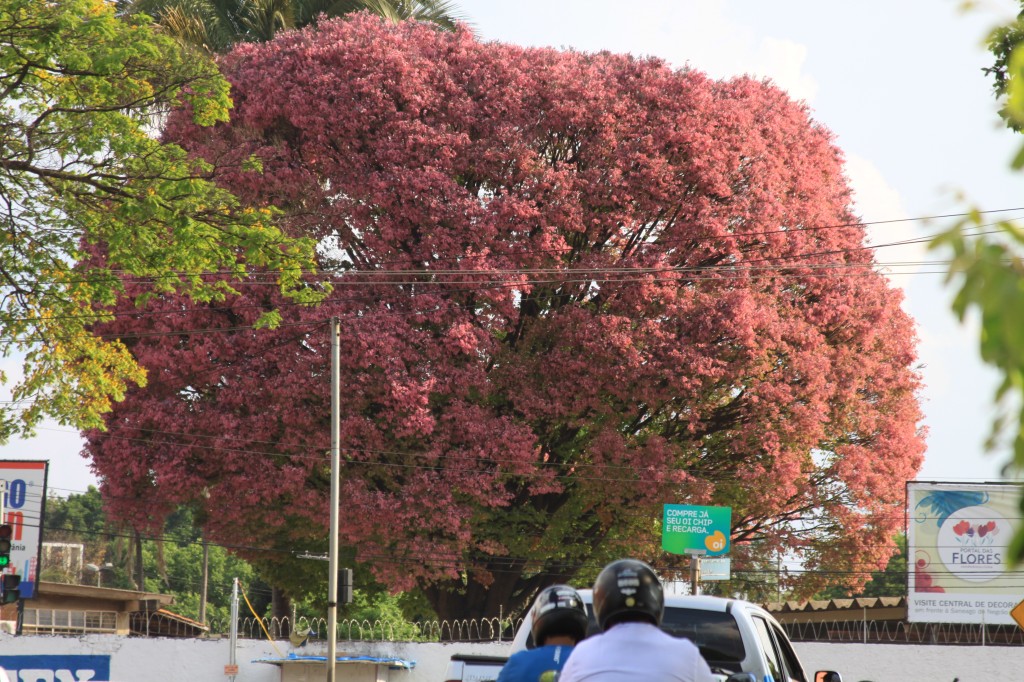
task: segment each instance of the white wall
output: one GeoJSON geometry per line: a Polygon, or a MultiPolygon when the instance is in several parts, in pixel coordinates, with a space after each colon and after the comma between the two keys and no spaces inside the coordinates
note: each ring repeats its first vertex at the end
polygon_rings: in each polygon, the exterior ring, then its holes
{"type": "Polygon", "coordinates": [[[809,676],[815,671],[828,669],[840,672],[844,682],[955,682],[1000,682],[1024,679],[1024,647],[874,644],[793,643],[809,676]]]}
{"type": "MultiPolygon", "coordinates": [[[[1010,647],[835,644],[829,643],[795,643],[795,647],[809,674],[822,669],[839,670],[845,682],[917,682],[983,682],[1024,679],[1024,648],[1010,647]]],[[[117,682],[161,682],[169,678],[194,682],[229,682],[223,671],[229,655],[229,640],[153,639],[100,635],[73,637],[31,636],[15,637],[0,633],[0,655],[60,654],[111,655],[111,678],[117,682]]],[[[338,642],[339,654],[388,656],[417,661],[413,671],[392,672],[389,679],[394,682],[442,682],[449,658],[454,653],[508,655],[509,643],[467,644],[422,644],[399,642],[338,642]]],[[[277,658],[293,652],[298,655],[325,655],[326,643],[313,643],[296,650],[286,641],[275,643],[277,651],[266,641],[240,640],[237,655],[239,674],[236,679],[245,682],[278,682],[281,674],[276,666],[251,662],[259,658],[277,658]]],[[[73,682],[62,678],[51,682],[73,682]]]]}
{"type": "MultiPolygon", "coordinates": [[[[110,655],[112,682],[163,682],[169,678],[193,682],[229,682],[223,671],[229,660],[229,640],[164,639],[104,635],[54,636],[34,635],[17,637],[0,633],[0,655],[110,655]],[[174,678],[167,677],[173,670],[174,678]]],[[[403,642],[341,642],[337,645],[338,655],[348,654],[392,657],[416,661],[413,671],[394,671],[389,679],[410,682],[443,682],[449,658],[454,653],[469,653],[507,655],[510,644],[423,644],[403,642]]],[[[290,655],[326,655],[326,643],[314,642],[300,648],[293,648],[287,640],[275,642],[273,646],[265,640],[239,640],[235,658],[240,669],[236,680],[248,682],[279,682],[281,669],[274,665],[252,661],[263,658],[281,658],[290,655]]],[[[60,678],[59,682],[74,682],[60,678]]],[[[28,682],[39,682],[37,677],[28,682]]]]}

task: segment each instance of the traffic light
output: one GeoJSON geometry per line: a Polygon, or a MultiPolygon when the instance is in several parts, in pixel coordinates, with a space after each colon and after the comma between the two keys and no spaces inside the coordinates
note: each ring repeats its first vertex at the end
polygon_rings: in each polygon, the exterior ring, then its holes
{"type": "Polygon", "coordinates": [[[8,567],[10,563],[11,540],[13,533],[13,527],[9,524],[2,524],[0,527],[0,572],[8,567]]]}
{"type": "Polygon", "coordinates": [[[343,568],[338,571],[338,577],[336,602],[340,604],[348,604],[353,602],[353,573],[352,569],[347,568],[343,568]]]}
{"type": "Polygon", "coordinates": [[[2,577],[2,590],[0,590],[0,605],[12,604],[18,602],[20,598],[20,592],[19,587],[21,579],[19,575],[13,574],[4,574],[2,577]]]}

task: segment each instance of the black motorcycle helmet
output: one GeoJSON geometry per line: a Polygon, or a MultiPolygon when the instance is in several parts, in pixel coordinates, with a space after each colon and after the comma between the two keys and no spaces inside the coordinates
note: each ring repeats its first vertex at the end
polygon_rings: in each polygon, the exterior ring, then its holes
{"type": "Polygon", "coordinates": [[[642,561],[630,559],[624,559],[613,562],[605,567],[596,579],[593,589],[593,603],[596,617],[602,631],[619,622],[630,621],[646,621],[656,625],[660,625],[664,611],[664,596],[662,584],[652,568],[642,561]]]}
{"type": "Polygon", "coordinates": [[[531,633],[535,646],[542,646],[547,638],[554,635],[568,635],[578,642],[585,637],[588,624],[588,617],[582,599],[575,589],[566,585],[555,585],[546,588],[540,592],[533,607],[531,633]]]}

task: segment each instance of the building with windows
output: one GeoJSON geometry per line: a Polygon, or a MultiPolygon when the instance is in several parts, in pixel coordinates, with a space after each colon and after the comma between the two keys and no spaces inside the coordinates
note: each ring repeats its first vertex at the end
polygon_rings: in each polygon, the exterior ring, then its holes
{"type": "MultiPolygon", "coordinates": [[[[173,597],[169,595],[85,585],[40,581],[36,596],[21,603],[21,634],[59,634],[63,635],[102,634],[197,637],[209,630],[202,624],[164,609],[173,603],[173,597]]],[[[0,626],[10,633],[16,630],[19,605],[8,605],[0,609],[0,626]]]]}

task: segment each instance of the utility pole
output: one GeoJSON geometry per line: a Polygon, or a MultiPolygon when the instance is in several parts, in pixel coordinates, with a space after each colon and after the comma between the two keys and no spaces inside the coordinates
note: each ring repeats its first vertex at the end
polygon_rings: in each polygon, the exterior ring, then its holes
{"type": "Polygon", "coordinates": [[[228,675],[231,681],[234,682],[237,671],[237,661],[236,654],[238,635],[239,593],[239,581],[237,577],[233,579],[232,595],[230,606],[230,614],[231,622],[229,652],[229,664],[225,671],[230,673],[228,675]]]}
{"type": "Polygon", "coordinates": [[[329,535],[328,623],[327,682],[335,682],[337,653],[338,567],[338,552],[340,485],[339,475],[340,461],[340,318],[332,317],[330,321],[331,377],[331,465],[330,470],[331,482],[329,535]]]}
{"type": "Polygon", "coordinates": [[[201,623],[206,624],[206,614],[208,595],[209,563],[209,545],[207,540],[204,535],[202,543],[202,577],[198,619],[201,623]]]}
{"type": "Polygon", "coordinates": [[[700,595],[700,589],[699,585],[701,577],[701,565],[702,553],[693,552],[689,554],[691,558],[690,567],[691,595],[700,595]]]}

